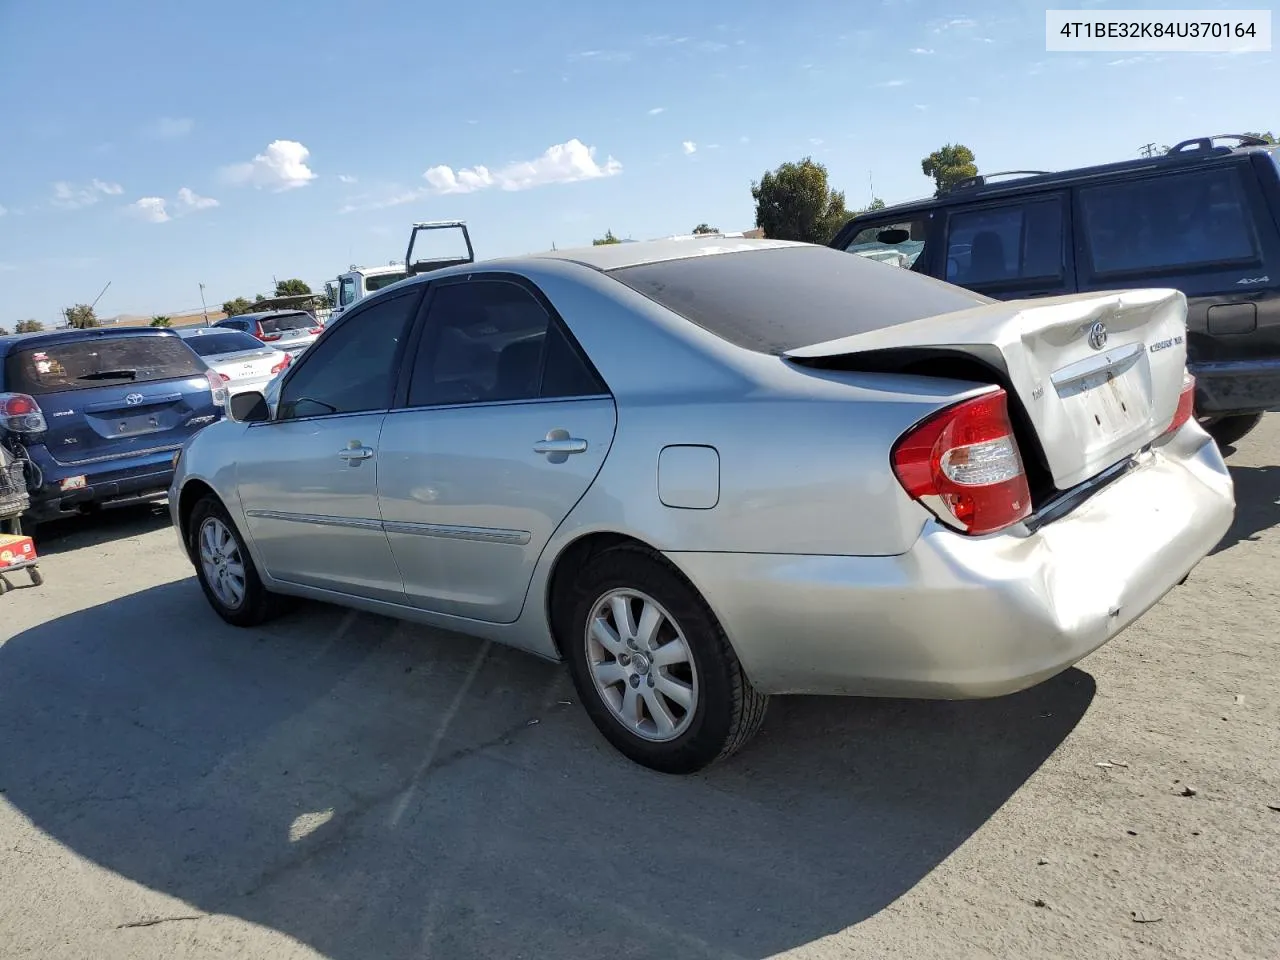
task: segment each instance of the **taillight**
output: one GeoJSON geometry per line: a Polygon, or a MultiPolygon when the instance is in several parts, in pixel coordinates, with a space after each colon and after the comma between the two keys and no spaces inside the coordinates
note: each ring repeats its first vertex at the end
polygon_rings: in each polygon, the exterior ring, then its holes
{"type": "Polygon", "coordinates": [[[282,360],[273,366],[270,371],[272,375],[276,375],[282,372],[289,367],[292,359],[291,355],[284,352],[282,360]]]}
{"type": "Polygon", "coordinates": [[[47,430],[47,423],[37,401],[29,395],[16,393],[0,393],[0,425],[11,432],[24,433],[39,433],[47,430]]]}
{"type": "Polygon", "coordinates": [[[231,378],[225,374],[219,374],[223,382],[229,382],[231,378]]]}
{"type": "Polygon", "coordinates": [[[280,340],[282,335],[279,333],[263,333],[258,335],[258,339],[264,342],[272,342],[280,340]]]}
{"type": "Polygon", "coordinates": [[[225,378],[221,375],[212,370],[207,370],[206,374],[212,395],[212,401],[215,406],[225,406],[228,398],[228,391],[224,383],[225,378]]]}
{"type": "Polygon", "coordinates": [[[1182,386],[1174,416],[1164,435],[1168,436],[1176,432],[1192,418],[1194,409],[1195,379],[1193,375],[1184,371],[1182,386]]]}
{"type": "Polygon", "coordinates": [[[309,330],[309,334],[317,336],[323,332],[323,327],[314,327],[309,330]]]}
{"type": "Polygon", "coordinates": [[[971,536],[999,531],[1028,516],[1032,510],[1029,487],[1008,414],[1006,391],[998,389],[941,410],[918,424],[900,438],[890,454],[893,471],[908,494],[926,506],[945,523],[971,536]]]}

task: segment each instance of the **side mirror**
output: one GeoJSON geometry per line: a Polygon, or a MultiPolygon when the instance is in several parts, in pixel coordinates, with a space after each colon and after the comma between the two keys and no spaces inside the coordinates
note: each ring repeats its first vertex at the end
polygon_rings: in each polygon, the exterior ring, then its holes
{"type": "Polygon", "coordinates": [[[271,411],[262,393],[256,392],[244,392],[232,396],[229,403],[229,413],[234,421],[247,423],[265,422],[271,420],[271,411]]]}

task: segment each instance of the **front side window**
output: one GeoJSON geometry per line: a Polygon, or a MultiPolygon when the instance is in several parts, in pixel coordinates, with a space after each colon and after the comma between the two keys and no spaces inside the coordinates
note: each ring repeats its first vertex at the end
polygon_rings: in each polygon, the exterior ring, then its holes
{"type": "Polygon", "coordinates": [[[512,282],[485,279],[443,284],[433,295],[427,319],[428,334],[418,352],[409,391],[409,406],[421,406],[599,395],[607,390],[561,327],[531,292],[512,282]]]}
{"type": "Polygon", "coordinates": [[[1248,204],[1235,168],[1221,168],[1083,188],[1078,191],[1092,270],[1095,275],[1120,274],[1256,262],[1259,257],[1257,239],[1248,204]]]}
{"type": "Polygon", "coordinates": [[[355,278],[351,277],[344,277],[341,279],[340,300],[340,305],[344,307],[348,306],[356,300],[357,296],[357,287],[355,278]]]}
{"type": "Polygon", "coordinates": [[[281,420],[336,414],[367,412],[387,409],[391,404],[401,347],[407,335],[420,294],[415,290],[382,301],[345,316],[341,324],[309,350],[281,390],[277,418],[281,420]]]}
{"type": "Polygon", "coordinates": [[[921,219],[899,223],[870,226],[858,231],[845,247],[847,252],[910,270],[922,254],[925,248],[926,220],[921,219]]]}
{"type": "Polygon", "coordinates": [[[1064,243],[1062,204],[1058,198],[1054,198],[951,214],[947,231],[947,281],[968,287],[1039,280],[1051,281],[1062,278],[1064,271],[1064,243]]]}

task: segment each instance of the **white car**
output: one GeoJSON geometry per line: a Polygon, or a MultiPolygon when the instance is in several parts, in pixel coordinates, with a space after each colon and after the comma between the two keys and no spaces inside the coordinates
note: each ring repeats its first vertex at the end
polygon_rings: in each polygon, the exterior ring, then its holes
{"type": "Polygon", "coordinates": [[[251,391],[262,392],[273,379],[288,368],[293,358],[289,353],[263,343],[247,333],[216,327],[197,327],[175,331],[210,368],[220,376],[230,395],[251,391]]]}

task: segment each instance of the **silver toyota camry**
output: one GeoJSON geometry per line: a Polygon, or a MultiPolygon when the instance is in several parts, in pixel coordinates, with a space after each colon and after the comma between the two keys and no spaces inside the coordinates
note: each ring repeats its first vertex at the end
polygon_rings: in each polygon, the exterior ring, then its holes
{"type": "Polygon", "coordinates": [[[231,418],[202,430],[179,453],[170,500],[173,520],[211,606],[229,623],[249,627],[281,612],[293,596],[324,601],[474,635],[567,663],[585,709],[604,736],[629,758],[661,771],[687,773],[734,752],[760,727],[769,695],[796,693],[975,699],[1018,691],[1064,670],[1125,628],[1185,578],[1231,525],[1234,487],[1217,447],[1191,417],[1194,383],[1185,371],[1185,296],[1174,290],[1140,290],[1001,303],[899,268],[810,244],[714,238],[613,245],[465,265],[407,280],[367,298],[339,319],[268,391],[234,397],[231,418]]]}

